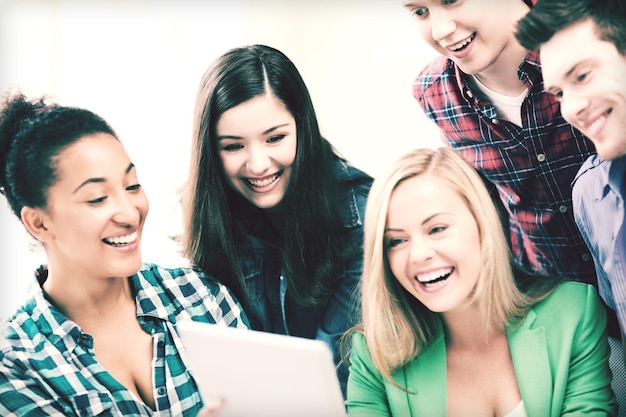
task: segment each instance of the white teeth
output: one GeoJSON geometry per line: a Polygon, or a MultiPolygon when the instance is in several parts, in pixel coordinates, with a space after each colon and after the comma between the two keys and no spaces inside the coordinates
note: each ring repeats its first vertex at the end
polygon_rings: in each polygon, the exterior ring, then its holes
{"type": "Polygon", "coordinates": [[[474,35],[473,35],[468,38],[451,46],[450,49],[454,51],[458,50],[462,48],[468,44],[474,39],[474,35]]]}
{"type": "Polygon", "coordinates": [[[446,269],[441,269],[416,276],[416,279],[423,284],[427,284],[433,281],[441,280],[451,274],[454,268],[444,268],[446,269]]]}
{"type": "Polygon", "coordinates": [[[134,242],[136,240],[137,236],[137,232],[134,232],[130,234],[125,236],[121,236],[117,237],[104,239],[105,242],[110,244],[117,245],[122,245],[134,242]]]}
{"type": "Polygon", "coordinates": [[[604,123],[607,117],[607,116],[604,115],[595,120],[594,122],[587,126],[587,127],[589,131],[593,131],[602,124],[604,123]]]}
{"type": "Polygon", "coordinates": [[[270,177],[263,179],[258,179],[246,178],[247,182],[252,185],[252,186],[261,188],[266,187],[270,185],[276,181],[279,177],[278,173],[270,177]]]}

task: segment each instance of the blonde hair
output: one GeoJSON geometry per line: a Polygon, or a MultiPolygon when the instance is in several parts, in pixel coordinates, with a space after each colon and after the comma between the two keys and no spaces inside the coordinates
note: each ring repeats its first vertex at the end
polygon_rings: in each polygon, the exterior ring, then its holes
{"type": "MultiPolygon", "coordinates": [[[[515,266],[497,209],[481,177],[457,152],[449,148],[443,147],[435,149],[418,149],[403,156],[394,163],[387,172],[375,180],[369,195],[365,213],[364,236],[364,260],[361,287],[363,323],[351,331],[361,331],[365,337],[373,362],[384,377],[391,381],[391,374],[405,363],[414,358],[438,336],[441,328],[439,314],[431,312],[404,289],[393,275],[388,264],[384,235],[391,194],[403,180],[428,173],[444,181],[463,198],[477,223],[479,233],[482,268],[473,297],[479,308],[485,323],[491,324],[492,328],[501,328],[507,325],[519,323],[531,306],[551,292],[555,288],[557,280],[549,280],[524,292],[519,288],[514,277],[515,266]]],[[[522,271],[522,279],[533,275],[522,271]]]]}

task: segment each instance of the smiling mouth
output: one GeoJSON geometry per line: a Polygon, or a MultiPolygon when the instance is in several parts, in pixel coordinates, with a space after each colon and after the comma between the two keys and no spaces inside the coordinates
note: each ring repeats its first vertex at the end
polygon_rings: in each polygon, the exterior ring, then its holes
{"type": "Polygon", "coordinates": [[[591,123],[585,124],[586,129],[591,132],[595,131],[597,128],[604,124],[606,120],[611,113],[613,109],[609,109],[609,110],[605,112],[601,115],[593,120],[591,123]]]}
{"type": "Polygon", "coordinates": [[[445,280],[451,276],[455,269],[454,266],[450,268],[442,269],[414,277],[420,284],[427,288],[431,286],[435,285],[445,280]]]}
{"type": "Polygon", "coordinates": [[[472,35],[464,40],[457,43],[448,47],[448,49],[449,49],[454,52],[458,52],[463,50],[470,44],[471,44],[475,37],[477,37],[475,31],[472,35]]]}
{"type": "Polygon", "coordinates": [[[283,172],[279,172],[275,174],[261,179],[251,178],[244,178],[245,182],[246,182],[253,187],[258,188],[264,188],[269,186],[276,182],[279,179],[283,172]]]}
{"type": "Polygon", "coordinates": [[[121,236],[110,238],[106,238],[102,240],[105,244],[116,247],[119,247],[131,244],[135,242],[137,238],[137,231],[125,236],[121,236]]]}

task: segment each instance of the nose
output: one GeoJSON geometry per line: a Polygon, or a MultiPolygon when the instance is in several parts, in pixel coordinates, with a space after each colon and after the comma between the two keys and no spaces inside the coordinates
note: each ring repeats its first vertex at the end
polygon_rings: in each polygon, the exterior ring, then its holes
{"type": "Polygon", "coordinates": [[[127,226],[135,226],[140,222],[141,216],[141,212],[140,207],[142,202],[138,201],[139,196],[129,195],[123,192],[115,198],[115,203],[113,219],[115,222],[127,226]]]}
{"type": "Polygon", "coordinates": [[[443,10],[434,10],[430,11],[430,15],[431,35],[434,41],[440,42],[444,40],[454,33],[456,29],[456,24],[454,19],[450,12],[443,10]]]}
{"type": "Polygon", "coordinates": [[[409,259],[411,264],[420,264],[425,262],[429,260],[433,257],[434,253],[434,249],[427,239],[417,239],[413,238],[411,241],[410,248],[409,259]]]}
{"type": "Polygon", "coordinates": [[[266,149],[261,145],[256,146],[250,146],[249,148],[247,161],[246,165],[248,172],[254,175],[261,175],[267,172],[267,171],[271,166],[271,159],[266,149]]]}
{"type": "Polygon", "coordinates": [[[584,119],[586,110],[589,106],[589,99],[583,95],[573,91],[563,91],[560,101],[561,112],[566,121],[575,125],[579,124],[580,119],[584,119]]]}

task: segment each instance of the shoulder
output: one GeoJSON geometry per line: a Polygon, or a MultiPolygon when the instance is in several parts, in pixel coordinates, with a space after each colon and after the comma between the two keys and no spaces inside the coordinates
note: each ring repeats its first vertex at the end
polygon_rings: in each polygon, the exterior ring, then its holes
{"type": "Polygon", "coordinates": [[[591,155],[583,164],[578,171],[572,183],[572,197],[574,209],[574,215],[579,227],[581,227],[581,222],[585,227],[590,222],[605,221],[602,217],[613,212],[613,207],[611,201],[604,202],[607,195],[610,189],[610,181],[609,174],[612,165],[612,161],[604,161],[596,155],[591,155]],[[604,208],[609,211],[607,213],[604,208]]]}
{"type": "Polygon", "coordinates": [[[333,170],[335,177],[339,184],[340,193],[337,198],[341,198],[339,207],[340,215],[346,228],[351,229],[356,227],[361,228],[363,224],[364,212],[368,196],[373,180],[371,176],[363,171],[338,158],[334,164],[333,170]]]}
{"type": "Polygon", "coordinates": [[[182,314],[190,317],[211,315],[217,317],[232,312],[239,313],[239,304],[228,288],[195,266],[171,267],[164,267],[147,262],[133,278],[136,288],[139,304],[144,310],[144,314],[156,314],[161,317],[175,321],[174,317],[182,314]]]}
{"type": "Polygon", "coordinates": [[[574,281],[565,281],[558,286],[546,299],[553,303],[567,303],[569,301],[578,301],[582,302],[595,293],[595,289],[593,285],[574,281]]]}
{"type": "Polygon", "coordinates": [[[350,335],[349,347],[350,346],[349,366],[355,365],[359,368],[363,369],[366,368],[370,368],[370,371],[375,370],[376,373],[379,373],[373,362],[366,338],[362,331],[353,331],[350,335]]]}
{"type": "Polygon", "coordinates": [[[567,327],[568,323],[576,328],[576,323],[583,322],[602,314],[604,310],[602,308],[596,288],[592,285],[580,282],[566,281],[558,286],[548,297],[536,305],[533,309],[536,313],[537,317],[537,321],[551,327],[567,327]],[[555,316],[560,319],[554,320],[555,316]]]}
{"type": "Polygon", "coordinates": [[[201,290],[208,290],[211,295],[216,296],[225,293],[229,293],[229,290],[212,276],[207,274],[196,266],[166,267],[151,263],[145,263],[137,274],[151,284],[167,290],[172,290],[174,289],[185,297],[193,297],[201,290]]]}
{"type": "Polygon", "coordinates": [[[152,263],[144,263],[136,274],[139,275],[149,283],[157,285],[171,285],[173,282],[179,285],[198,284],[204,284],[208,283],[219,284],[214,279],[205,273],[199,267],[188,265],[176,267],[167,267],[152,263]]]}
{"type": "Polygon", "coordinates": [[[559,357],[565,352],[578,352],[586,346],[592,345],[605,338],[606,326],[606,313],[601,303],[596,289],[591,285],[580,282],[566,281],[559,286],[547,297],[531,308],[523,322],[511,330],[510,335],[511,346],[519,353],[521,348],[524,352],[533,351],[537,352],[547,350],[553,361],[559,361],[559,357]]]}
{"type": "Polygon", "coordinates": [[[54,364],[64,362],[63,355],[72,350],[80,336],[81,332],[77,325],[71,322],[61,315],[50,310],[45,311],[40,308],[26,308],[22,307],[13,317],[2,324],[0,339],[0,361],[14,375],[20,375],[19,379],[24,378],[23,373],[30,373],[32,368],[38,372],[45,369],[54,364]]]}
{"type": "Polygon", "coordinates": [[[20,310],[9,319],[4,321],[0,325],[0,356],[5,354],[10,351],[18,349],[24,349],[24,341],[30,341],[34,342],[39,331],[31,316],[22,310],[20,310]]]}
{"type": "Polygon", "coordinates": [[[41,350],[44,345],[50,340],[61,340],[75,331],[75,326],[59,313],[49,304],[40,297],[33,296],[28,298],[16,312],[8,319],[0,323],[0,350],[4,353],[11,351],[30,351],[35,352],[41,350]]]}
{"type": "Polygon", "coordinates": [[[166,267],[151,263],[144,263],[140,269],[135,275],[135,282],[139,285],[137,289],[145,289],[150,286],[157,287],[163,290],[178,288],[187,292],[191,292],[194,286],[202,285],[201,277],[204,276],[200,271],[190,266],[176,267],[166,267]]]}
{"type": "Polygon", "coordinates": [[[573,185],[579,187],[588,183],[592,181],[596,182],[602,177],[607,170],[602,168],[607,167],[610,163],[599,158],[597,154],[593,154],[582,164],[577,173],[573,181],[573,185]]]}
{"type": "Polygon", "coordinates": [[[359,193],[359,194],[367,196],[372,185],[373,179],[370,175],[352,165],[348,162],[338,157],[333,164],[333,172],[336,179],[343,185],[345,189],[359,193]]]}
{"type": "Polygon", "coordinates": [[[359,353],[368,352],[367,342],[365,337],[363,333],[359,331],[354,331],[351,335],[351,342],[352,350],[359,353]]]}
{"type": "Polygon", "coordinates": [[[413,96],[418,99],[422,98],[426,93],[431,94],[436,94],[447,88],[451,83],[456,84],[456,72],[454,62],[440,55],[423,68],[413,83],[413,96]]]}

